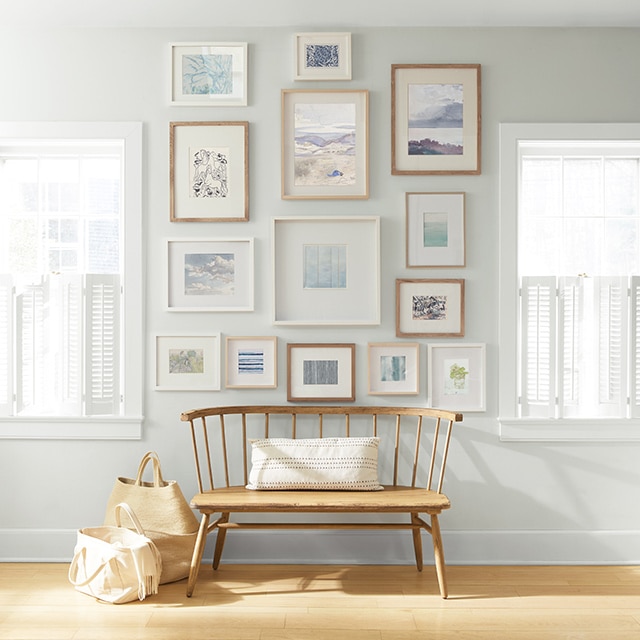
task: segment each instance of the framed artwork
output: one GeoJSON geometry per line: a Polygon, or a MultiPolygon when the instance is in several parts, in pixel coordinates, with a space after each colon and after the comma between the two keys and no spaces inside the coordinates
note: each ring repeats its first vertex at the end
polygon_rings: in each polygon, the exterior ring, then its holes
{"type": "Polygon", "coordinates": [[[167,248],[168,264],[168,310],[173,311],[254,311],[254,247],[253,238],[248,239],[223,239],[211,240],[191,239],[169,240],[167,248]]]}
{"type": "Polygon", "coordinates": [[[392,174],[479,174],[481,170],[481,66],[477,64],[451,64],[443,65],[421,64],[393,64],[392,69],[391,89],[392,100],[392,174]]]}
{"type": "Polygon", "coordinates": [[[486,344],[428,344],[428,406],[435,408],[464,412],[477,411],[485,411],[486,344]]]}
{"type": "Polygon", "coordinates": [[[203,336],[180,335],[162,336],[156,336],[155,341],[156,364],[155,373],[155,390],[179,390],[183,391],[202,390],[220,390],[220,333],[203,336]]]}
{"type": "Polygon", "coordinates": [[[368,126],[368,90],[282,90],[282,175],[281,194],[283,199],[365,199],[369,197],[368,126]]]}
{"type": "Polygon", "coordinates": [[[338,33],[297,33],[294,37],[294,57],[295,63],[294,80],[351,80],[351,33],[345,32],[338,33]]]}
{"type": "Polygon", "coordinates": [[[174,105],[207,106],[245,106],[247,102],[247,62],[248,44],[243,43],[185,42],[170,44],[170,74],[171,80],[170,103],[174,105]]]}
{"type": "Polygon", "coordinates": [[[226,388],[277,388],[277,337],[236,337],[226,336],[226,388]]]}
{"type": "Polygon", "coordinates": [[[407,268],[420,267],[465,267],[465,193],[406,193],[406,264],[407,268]]]}
{"type": "Polygon", "coordinates": [[[368,343],[368,394],[373,395],[410,395],[419,393],[419,343],[390,342],[392,343],[368,343]]]}
{"type": "Polygon", "coordinates": [[[170,221],[175,222],[218,222],[248,221],[249,216],[248,139],[248,122],[170,122],[170,221]]]}
{"type": "Polygon", "coordinates": [[[355,402],[355,344],[297,344],[289,343],[287,347],[287,400],[293,402],[310,401],[308,402],[355,402]]]}
{"type": "Polygon", "coordinates": [[[379,217],[290,217],[273,219],[272,242],[274,297],[274,324],[313,325],[374,325],[380,323],[380,310],[379,217]]]}
{"type": "Polygon", "coordinates": [[[396,279],[396,336],[401,337],[410,336],[433,337],[464,337],[464,279],[396,279]]]}

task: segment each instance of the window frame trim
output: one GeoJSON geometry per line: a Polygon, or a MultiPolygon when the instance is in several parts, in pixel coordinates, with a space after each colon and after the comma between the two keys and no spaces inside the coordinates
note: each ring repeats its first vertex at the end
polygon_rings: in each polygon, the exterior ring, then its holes
{"type": "Polygon", "coordinates": [[[64,416],[22,417],[14,416],[0,418],[0,439],[142,439],[144,379],[144,349],[142,207],[142,159],[143,127],[142,122],[126,122],[0,122],[0,141],[8,144],[12,141],[76,139],[91,140],[117,140],[123,142],[124,175],[124,222],[123,273],[127,273],[123,293],[124,317],[121,339],[123,343],[122,381],[121,388],[125,390],[122,416],[76,417],[64,416]]]}
{"type": "Polygon", "coordinates": [[[517,324],[519,297],[517,270],[517,210],[519,186],[519,146],[520,142],[550,141],[566,142],[587,140],[600,141],[640,141],[640,123],[500,123],[499,128],[499,353],[499,412],[498,416],[500,440],[530,442],[597,441],[640,441],[640,420],[633,418],[576,419],[572,418],[522,418],[518,416],[518,328],[517,324]]]}

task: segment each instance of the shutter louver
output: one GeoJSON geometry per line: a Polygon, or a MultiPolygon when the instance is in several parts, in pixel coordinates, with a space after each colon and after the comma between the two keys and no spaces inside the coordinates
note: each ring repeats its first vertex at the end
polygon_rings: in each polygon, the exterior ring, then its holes
{"type": "Polygon", "coordinates": [[[521,304],[522,321],[521,350],[522,369],[521,374],[521,413],[523,417],[555,417],[555,396],[556,376],[555,372],[556,350],[556,281],[554,276],[544,277],[522,277],[521,304]]]}
{"type": "Polygon", "coordinates": [[[120,321],[120,279],[118,275],[86,275],[86,315],[87,319],[86,338],[86,415],[120,415],[120,374],[119,348],[120,337],[119,333],[120,321]]]}

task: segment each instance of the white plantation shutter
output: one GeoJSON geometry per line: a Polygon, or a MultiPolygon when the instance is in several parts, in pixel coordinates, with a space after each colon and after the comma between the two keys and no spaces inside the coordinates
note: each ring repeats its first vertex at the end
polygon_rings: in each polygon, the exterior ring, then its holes
{"type": "Polygon", "coordinates": [[[632,336],[630,349],[631,371],[630,376],[631,382],[630,386],[631,392],[630,410],[632,418],[640,418],[640,276],[635,276],[631,278],[630,296],[631,314],[631,336],[632,336]]]}
{"type": "Polygon", "coordinates": [[[629,280],[625,277],[594,277],[594,302],[596,307],[594,315],[598,322],[597,331],[598,345],[597,354],[598,358],[597,369],[599,376],[597,390],[593,397],[597,400],[596,414],[600,416],[625,416],[628,397],[628,388],[629,330],[629,280]]]}
{"type": "Polygon", "coordinates": [[[83,292],[83,276],[79,274],[62,274],[52,276],[52,300],[55,294],[57,314],[54,336],[56,336],[59,349],[56,365],[56,399],[55,403],[60,405],[60,413],[67,415],[82,415],[82,389],[83,359],[82,352],[83,318],[82,308],[83,292]]]}
{"type": "Polygon", "coordinates": [[[521,296],[521,393],[520,399],[522,416],[531,417],[547,417],[554,416],[555,410],[556,364],[556,278],[552,276],[544,277],[532,277],[522,277],[521,296]]]}
{"type": "Polygon", "coordinates": [[[11,414],[13,402],[13,310],[12,279],[10,275],[0,275],[0,416],[6,416],[11,414]]]}
{"type": "Polygon", "coordinates": [[[45,307],[45,301],[47,297],[47,282],[37,285],[28,286],[16,296],[16,401],[18,413],[44,405],[45,381],[47,377],[45,374],[47,353],[44,327],[45,307]]]}
{"type": "MultiPolygon", "coordinates": [[[[635,336],[631,336],[629,318],[629,280],[625,277],[564,277],[557,280],[554,276],[522,278],[521,401],[521,416],[528,417],[592,418],[626,416],[629,393],[629,353],[633,354],[634,368],[631,378],[635,386],[635,404],[640,393],[640,377],[638,373],[640,322],[633,311],[631,327],[635,336]]],[[[634,277],[635,306],[640,305],[640,286],[634,277]]]]}
{"type": "Polygon", "coordinates": [[[120,297],[121,291],[119,275],[88,275],[86,283],[86,314],[87,320],[86,343],[86,369],[87,373],[86,392],[86,415],[118,414],[120,405],[120,297]]]}

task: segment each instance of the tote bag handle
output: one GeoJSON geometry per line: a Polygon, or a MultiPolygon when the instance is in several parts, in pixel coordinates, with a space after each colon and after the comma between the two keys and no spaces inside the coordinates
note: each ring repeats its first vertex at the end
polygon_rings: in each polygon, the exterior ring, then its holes
{"type": "Polygon", "coordinates": [[[159,458],[156,452],[150,451],[144,455],[139,465],[135,482],[137,486],[142,486],[142,477],[146,467],[150,460],[153,464],[153,477],[154,486],[159,487],[167,486],[168,483],[163,480],[159,458]]]}

